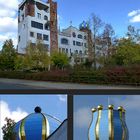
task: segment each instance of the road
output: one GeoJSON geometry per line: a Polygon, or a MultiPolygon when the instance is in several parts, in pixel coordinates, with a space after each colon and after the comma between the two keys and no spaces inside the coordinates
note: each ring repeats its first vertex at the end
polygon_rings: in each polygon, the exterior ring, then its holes
{"type": "Polygon", "coordinates": [[[19,89],[81,89],[79,90],[86,89],[136,89],[136,87],[126,86],[112,86],[100,85],[84,84],[67,83],[53,82],[38,81],[28,80],[9,79],[0,78],[0,88],[1,90],[8,89],[16,89],[14,90],[19,89]]]}
{"type": "Polygon", "coordinates": [[[18,84],[6,83],[0,82],[0,90],[6,90],[4,89],[9,90],[11,89],[14,90],[18,89],[16,90],[20,89],[19,90],[23,89],[27,90],[32,89],[44,89],[40,87],[35,87],[26,85],[18,84]]]}

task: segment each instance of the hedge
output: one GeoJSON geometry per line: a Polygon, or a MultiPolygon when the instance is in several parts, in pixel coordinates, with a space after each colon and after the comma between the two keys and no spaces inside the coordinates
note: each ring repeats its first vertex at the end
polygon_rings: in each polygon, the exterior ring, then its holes
{"type": "Polygon", "coordinates": [[[55,70],[43,72],[30,72],[12,71],[0,71],[0,77],[3,78],[9,78],[22,79],[33,80],[46,81],[65,82],[85,83],[96,84],[110,84],[133,85],[140,85],[140,66],[134,66],[132,67],[122,67],[106,68],[99,70],[62,70],[55,70]]]}

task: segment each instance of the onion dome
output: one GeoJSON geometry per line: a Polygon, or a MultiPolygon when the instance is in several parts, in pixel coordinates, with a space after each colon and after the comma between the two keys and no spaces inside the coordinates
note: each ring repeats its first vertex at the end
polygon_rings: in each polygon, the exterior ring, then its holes
{"type": "Polygon", "coordinates": [[[80,31],[82,29],[89,29],[89,23],[85,21],[83,21],[79,26],[80,31]]]}
{"type": "Polygon", "coordinates": [[[122,106],[118,107],[118,110],[114,110],[114,106],[109,104],[108,109],[103,109],[103,107],[104,106],[100,105],[96,108],[94,108],[91,110],[93,115],[89,130],[89,136],[88,134],[89,140],[129,140],[129,135],[127,126],[125,120],[125,111],[122,106]]]}
{"type": "Polygon", "coordinates": [[[35,112],[22,119],[21,121],[17,122],[14,126],[14,131],[16,134],[16,140],[45,140],[58,128],[61,123],[60,121],[55,118],[50,115],[45,114],[41,112],[41,108],[40,107],[36,107],[34,110],[35,112]]]}

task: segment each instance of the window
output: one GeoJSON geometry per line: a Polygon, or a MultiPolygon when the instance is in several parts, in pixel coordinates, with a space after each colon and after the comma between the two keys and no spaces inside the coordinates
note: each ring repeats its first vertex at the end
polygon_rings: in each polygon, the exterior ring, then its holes
{"type": "Polygon", "coordinates": [[[22,16],[22,22],[24,19],[24,13],[22,16]]]}
{"type": "Polygon", "coordinates": [[[48,41],[49,40],[48,35],[43,35],[43,40],[48,41]]]}
{"type": "Polygon", "coordinates": [[[73,41],[73,45],[75,46],[75,41],[73,41]]]}
{"type": "Polygon", "coordinates": [[[80,34],[78,34],[78,38],[82,39],[84,37],[80,34]]]}
{"type": "Polygon", "coordinates": [[[42,34],[38,33],[37,34],[37,39],[42,40],[42,34]]]}
{"type": "Polygon", "coordinates": [[[45,14],[44,19],[44,20],[48,20],[48,18],[45,14]]]}
{"type": "Polygon", "coordinates": [[[45,30],[49,30],[50,26],[49,28],[49,23],[46,23],[44,26],[45,30]]]}
{"type": "Polygon", "coordinates": [[[66,49],[66,53],[68,53],[68,49],[66,49]]]}
{"type": "Polygon", "coordinates": [[[76,44],[77,46],[81,46],[81,42],[78,42],[77,40],[76,44]]]}
{"type": "Polygon", "coordinates": [[[38,19],[41,19],[41,14],[39,13],[37,13],[38,19]]]}
{"type": "Polygon", "coordinates": [[[82,51],[80,49],[79,54],[82,55],[82,51]]]}
{"type": "Polygon", "coordinates": [[[24,30],[25,28],[25,23],[23,26],[24,30]]]}
{"type": "Polygon", "coordinates": [[[78,54],[78,50],[76,50],[75,53],[78,54]]]}
{"type": "Polygon", "coordinates": [[[31,21],[31,26],[38,29],[42,29],[43,31],[43,24],[42,23],[34,22],[36,21],[31,21]]]}
{"type": "Polygon", "coordinates": [[[68,39],[64,38],[61,39],[61,44],[69,45],[68,44],[68,39]]]}
{"type": "Polygon", "coordinates": [[[20,42],[20,35],[18,38],[18,42],[20,42]]]}
{"type": "Polygon", "coordinates": [[[88,44],[84,43],[84,47],[87,47],[87,45],[88,44]]]}
{"type": "Polygon", "coordinates": [[[62,52],[66,53],[65,52],[65,48],[62,48],[62,52]]]}
{"type": "Polygon", "coordinates": [[[87,38],[85,35],[84,37],[85,41],[87,38]]]}
{"type": "Polygon", "coordinates": [[[33,37],[34,37],[34,32],[30,32],[30,36],[33,37]]]}
{"type": "Polygon", "coordinates": [[[74,31],[72,34],[73,37],[76,37],[76,33],[74,31]]]}

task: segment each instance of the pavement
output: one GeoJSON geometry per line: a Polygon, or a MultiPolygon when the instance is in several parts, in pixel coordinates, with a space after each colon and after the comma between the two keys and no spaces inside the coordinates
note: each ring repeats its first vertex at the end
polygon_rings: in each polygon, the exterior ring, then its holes
{"type": "Polygon", "coordinates": [[[70,83],[54,82],[38,81],[29,80],[13,79],[0,78],[0,89],[63,89],[61,90],[66,89],[80,89],[78,90],[87,89],[91,90],[94,89],[140,89],[140,87],[130,86],[113,85],[100,85],[86,84],[70,83]]]}

